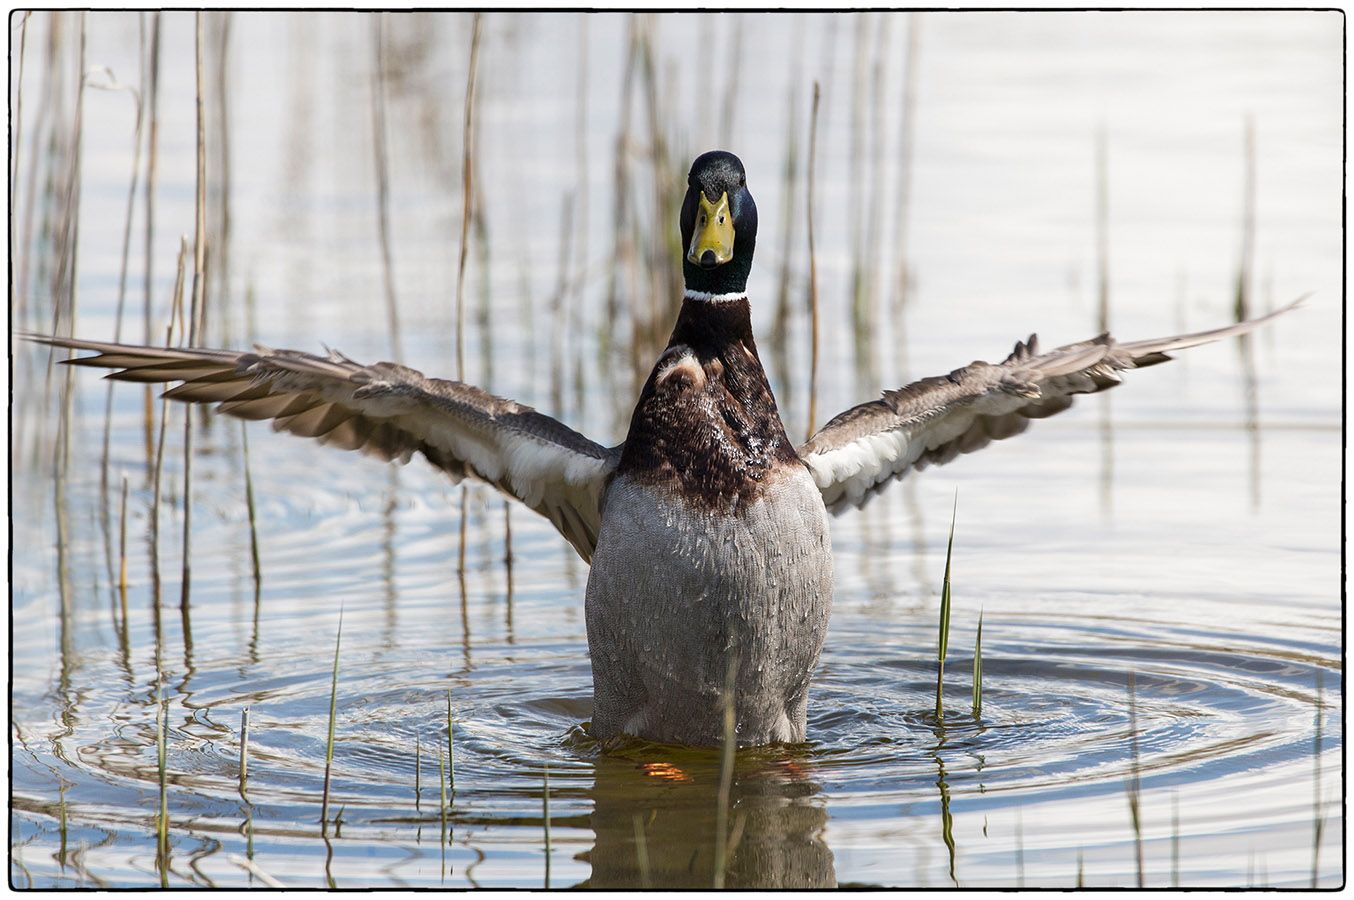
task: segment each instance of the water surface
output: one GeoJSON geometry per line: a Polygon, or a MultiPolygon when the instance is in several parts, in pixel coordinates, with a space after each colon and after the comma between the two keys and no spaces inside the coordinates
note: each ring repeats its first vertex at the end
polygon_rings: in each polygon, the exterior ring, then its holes
{"type": "MultiPolygon", "coordinates": [[[[740,753],[731,794],[729,886],[1309,885],[1343,884],[1340,547],[1341,19],[1336,13],[966,14],[845,16],[486,16],[480,49],[477,164],[483,227],[467,256],[466,378],[555,414],[603,443],[617,442],[672,309],[657,183],[677,193],[690,157],[719,144],[744,158],[763,223],[750,291],[759,338],[791,434],[804,432],[808,410],[804,173],[812,82],[821,83],[815,235],[824,338],[818,419],[906,380],[1001,356],[1034,329],[1052,346],[1098,330],[1097,139],[1104,143],[1110,326],[1127,339],[1230,322],[1241,270],[1257,313],[1311,291],[1307,305],[1250,342],[1198,348],[1005,443],[901,482],[867,508],[833,520],[837,578],[834,619],[811,697],[808,744],[740,753]],[[933,717],[938,589],[954,493],[959,492],[945,723],[933,717]],[[971,653],[982,612],[984,708],[970,712],[971,653]],[[1253,136],[1253,251],[1244,257],[1247,121],[1253,136]],[[652,75],[625,73],[633,42],[652,48],[652,75]],[[790,306],[783,343],[772,340],[783,277],[790,306]],[[616,154],[622,127],[626,181],[618,188],[616,154]],[[798,166],[789,192],[784,171],[793,140],[798,166]],[[653,102],[667,162],[655,161],[653,102]]],[[[480,486],[467,489],[466,570],[458,577],[461,490],[419,464],[397,469],[248,426],[263,586],[254,591],[240,423],[194,415],[190,604],[180,609],[184,410],[170,411],[155,603],[147,535],[152,501],[138,387],[114,391],[107,499],[100,487],[105,387],[88,371],[71,381],[70,464],[58,488],[54,456],[66,380],[44,351],[18,345],[13,362],[11,884],[40,886],[257,885],[238,860],[293,886],[709,886],[714,874],[718,756],[637,743],[605,754],[586,734],[591,688],[582,606],[587,569],[544,521],[513,507],[510,565],[502,499],[480,486]],[[156,860],[155,697],[168,701],[169,855],[156,860]],[[343,621],[330,829],[319,829],[332,654],[343,621]],[[444,828],[436,775],[450,689],[455,719],[455,788],[444,828]],[[126,617],[115,587],[120,482],[129,481],[126,617]],[[249,792],[237,793],[240,713],[251,707],[249,792]],[[542,793],[548,767],[551,845],[545,853],[542,793]]],[[[373,19],[362,15],[232,14],[221,71],[222,18],[208,20],[208,127],[230,139],[209,157],[214,258],[209,342],[340,349],[358,359],[389,358],[372,131],[373,19]]],[[[468,15],[384,18],[389,220],[404,362],[434,374],[453,375],[468,15]]],[[[44,139],[73,117],[78,17],[63,15],[50,60],[51,16],[27,21],[20,141],[17,327],[50,329],[59,252],[45,217],[59,203],[63,156],[44,139]]],[[[76,334],[107,339],[114,331],[133,122],[129,94],[85,92],[76,334]]],[[[153,273],[155,340],[167,317],[180,235],[194,231],[193,17],[165,13],[153,273]]],[[[88,14],[86,63],[139,85],[137,14],[88,14]]],[[[136,202],[125,336],[142,339],[143,213],[136,202]]]]}

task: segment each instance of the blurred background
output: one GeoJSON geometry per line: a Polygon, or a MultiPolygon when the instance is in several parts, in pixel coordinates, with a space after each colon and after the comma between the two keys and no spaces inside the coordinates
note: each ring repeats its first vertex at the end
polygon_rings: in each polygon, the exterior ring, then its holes
{"type": "MultiPolygon", "coordinates": [[[[178,294],[200,345],[336,348],[358,360],[392,359],[532,404],[606,445],[622,441],[632,406],[681,302],[677,212],[693,156],[719,146],[742,157],[761,218],[750,295],[759,347],[792,437],[885,389],[981,359],[998,360],[1033,330],[1048,347],[1110,330],[1128,340],[1227,324],[1311,294],[1305,306],[1248,340],[1198,349],[983,453],[905,480],[865,509],[836,519],[837,609],[812,702],[808,747],[739,758],[730,885],[1325,885],[1341,883],[1339,795],[1343,20],[1338,12],[694,14],[14,13],[10,16],[11,328],[163,344],[178,294]],[[925,718],[934,691],[936,599],[956,488],[953,724],[925,718]],[[980,609],[987,697],[980,717],[968,714],[968,674],[980,609]],[[817,292],[822,344],[814,422],[810,422],[810,294],[817,292]],[[205,179],[197,197],[199,104],[205,179]]],[[[649,747],[605,757],[586,736],[590,683],[581,605],[586,568],[544,522],[481,487],[458,488],[423,467],[394,468],[209,415],[169,409],[143,392],[53,365],[65,356],[17,342],[11,349],[12,678],[11,884],[40,886],[282,883],[315,886],[707,885],[713,864],[718,761],[649,747]],[[341,606],[345,612],[333,786],[347,826],[319,831],[332,653],[341,606]],[[444,823],[432,782],[449,687],[457,713],[456,790],[444,823]],[[167,702],[170,839],[157,845],[156,699],[167,702]],[[240,713],[253,707],[250,796],[237,794],[240,713]],[[543,766],[550,766],[552,841],[544,842],[543,766]]]]}

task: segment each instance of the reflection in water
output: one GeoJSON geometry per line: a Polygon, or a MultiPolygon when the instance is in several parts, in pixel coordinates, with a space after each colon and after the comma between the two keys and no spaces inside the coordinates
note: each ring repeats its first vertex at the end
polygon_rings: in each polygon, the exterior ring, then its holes
{"type": "Polygon", "coordinates": [[[953,816],[950,809],[950,789],[947,781],[944,761],[940,753],[945,744],[944,727],[939,727],[936,732],[940,743],[930,752],[937,767],[937,775],[936,784],[939,791],[942,829],[942,839],[948,851],[948,870],[950,878],[955,887],[959,886],[956,871],[956,846],[953,834],[953,816]]]}
{"type": "MultiPolygon", "coordinates": [[[[714,881],[716,850],[716,823],[720,766],[717,752],[684,751],[666,747],[643,757],[602,756],[596,761],[591,824],[596,842],[587,856],[592,875],[580,886],[594,888],[638,888],[648,883],[669,888],[709,888],[714,881]]],[[[822,838],[828,817],[820,785],[808,779],[792,757],[777,759],[744,753],[738,759],[730,796],[730,822],[725,887],[770,889],[835,887],[836,878],[832,853],[822,838]]]]}
{"type": "Polygon", "coordinates": [[[1261,503],[1261,428],[1259,422],[1258,381],[1255,367],[1254,346],[1250,336],[1244,335],[1237,340],[1242,372],[1242,386],[1245,413],[1245,425],[1249,440],[1249,485],[1252,510],[1259,511],[1261,503]]]}
{"type": "Polygon", "coordinates": [[[1101,515],[1107,519],[1113,515],[1114,458],[1114,430],[1110,396],[1099,397],[1101,406],[1099,430],[1101,453],[1101,461],[1099,479],[1099,492],[1101,515]]]}
{"type": "Polygon", "coordinates": [[[392,649],[395,645],[398,620],[398,593],[396,587],[396,543],[397,523],[395,513],[398,505],[399,479],[399,468],[393,464],[387,466],[388,476],[386,499],[382,511],[382,578],[385,596],[385,633],[382,643],[386,649],[392,649]]]}
{"type": "Polygon", "coordinates": [[[514,595],[512,527],[511,520],[511,506],[508,500],[503,499],[504,521],[504,563],[506,583],[505,604],[505,626],[507,643],[511,645],[516,642],[513,626],[513,609],[514,595]]]}

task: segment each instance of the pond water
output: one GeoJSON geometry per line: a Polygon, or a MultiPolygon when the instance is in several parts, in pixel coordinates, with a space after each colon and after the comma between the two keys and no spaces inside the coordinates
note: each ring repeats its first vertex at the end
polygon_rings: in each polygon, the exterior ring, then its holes
{"type": "MultiPolygon", "coordinates": [[[[911,477],[835,523],[835,615],[810,700],[808,744],[739,752],[729,797],[727,886],[1334,886],[1342,884],[1341,276],[1342,18],[1338,12],[777,15],[485,15],[475,98],[477,210],[465,271],[465,378],[558,415],[602,443],[616,443],[673,310],[669,209],[696,152],[725,145],[743,157],[764,229],[750,286],[756,330],[791,434],[805,432],[809,400],[805,183],[813,83],[819,82],[815,254],[824,330],[817,421],[886,387],[1005,353],[1034,329],[1049,347],[1097,333],[1102,279],[1113,331],[1127,340],[1230,322],[1240,277],[1254,313],[1311,293],[1310,299],[1250,342],[1197,348],[1004,443],[911,477]],[[939,586],[955,492],[954,605],[943,724],[933,718],[939,586]],[[971,659],[982,614],[982,714],[970,711],[971,659]]],[[[190,600],[181,607],[185,411],[171,408],[164,448],[157,602],[148,533],[154,495],[139,387],[115,390],[103,488],[105,386],[89,371],[49,370],[47,351],[16,342],[12,365],[11,886],[710,886],[715,875],[719,754],[634,743],[605,753],[586,734],[592,693],[583,614],[586,568],[547,523],[482,487],[460,488],[418,463],[400,469],[247,426],[262,586],[255,592],[241,424],[193,413],[190,600]],[[333,656],[341,618],[340,652],[329,829],[320,829],[333,656]],[[168,853],[157,854],[157,697],[165,698],[168,853]],[[451,691],[455,787],[443,820],[438,771],[451,691]],[[120,487],[127,478],[127,603],[117,591],[120,487]],[[241,710],[250,707],[248,792],[238,794],[241,710]],[[69,465],[59,465],[59,424],[69,397],[69,465]]],[[[356,15],[240,13],[205,20],[210,258],[208,344],[339,348],[356,359],[390,358],[386,271],[398,302],[402,360],[431,374],[454,376],[469,15],[382,18],[356,15]],[[389,270],[383,263],[377,173],[388,177],[389,270]]],[[[50,331],[64,251],[60,236],[81,18],[43,13],[11,20],[17,162],[15,327],[50,331]]],[[[90,87],[84,97],[75,311],[59,327],[106,340],[114,335],[128,183],[136,158],[132,96],[90,87]]],[[[194,228],[194,18],[163,14],[152,281],[154,341],[163,341],[180,238],[194,228]]],[[[151,17],[95,12],[85,17],[85,68],[138,87],[151,17]]],[[[143,339],[144,173],[134,209],[124,337],[143,339]]]]}

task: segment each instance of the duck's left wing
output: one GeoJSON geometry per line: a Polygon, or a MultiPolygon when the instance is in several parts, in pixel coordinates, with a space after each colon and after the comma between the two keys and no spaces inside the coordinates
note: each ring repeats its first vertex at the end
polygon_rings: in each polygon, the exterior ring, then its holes
{"type": "Polygon", "coordinates": [[[1026,430],[1031,420],[1053,415],[1071,406],[1074,395],[1104,390],[1121,383],[1121,371],[1154,365],[1172,359],[1167,353],[1246,333],[1299,305],[1301,299],[1268,315],[1214,330],[1121,344],[1108,334],[1040,354],[1036,335],[1016,344],[1013,352],[999,365],[978,361],[943,376],[931,377],[883,394],[881,399],[855,406],[832,419],[798,450],[833,512],[859,505],[893,479],[931,464],[940,464],[1026,430]]]}
{"type": "Polygon", "coordinates": [[[108,378],[149,383],[182,381],[164,396],[186,402],[217,403],[220,412],[246,419],[271,419],[273,427],[332,446],[406,463],[416,451],[457,481],[467,476],[488,482],[549,519],[585,560],[590,561],[600,526],[600,499],[607,480],[619,460],[619,449],[602,447],[554,419],[524,405],[461,382],[430,378],[411,368],[387,362],[364,366],[332,350],[327,356],[258,347],[252,352],[186,348],[165,348],[32,336],[35,341],[99,354],[70,360],[71,364],[113,369],[108,378]]]}

